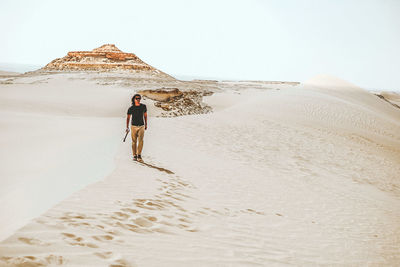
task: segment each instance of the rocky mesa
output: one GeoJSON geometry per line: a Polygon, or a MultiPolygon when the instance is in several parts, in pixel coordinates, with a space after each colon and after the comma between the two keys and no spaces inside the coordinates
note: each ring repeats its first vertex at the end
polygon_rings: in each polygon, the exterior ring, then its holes
{"type": "Polygon", "coordinates": [[[74,51],[68,52],[67,56],[55,59],[42,68],[42,70],[69,71],[80,71],[84,70],[103,71],[122,70],[126,71],[143,72],[168,75],[142,61],[139,57],[132,53],[124,53],[113,44],[106,44],[89,51],[74,51]]]}

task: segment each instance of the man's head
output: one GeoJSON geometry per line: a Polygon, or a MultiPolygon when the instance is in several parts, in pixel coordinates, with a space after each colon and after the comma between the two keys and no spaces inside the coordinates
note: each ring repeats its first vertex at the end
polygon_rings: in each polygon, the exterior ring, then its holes
{"type": "Polygon", "coordinates": [[[136,103],[140,103],[141,97],[141,95],[139,94],[135,94],[132,98],[132,104],[136,104],[135,103],[136,100],[136,103]]]}

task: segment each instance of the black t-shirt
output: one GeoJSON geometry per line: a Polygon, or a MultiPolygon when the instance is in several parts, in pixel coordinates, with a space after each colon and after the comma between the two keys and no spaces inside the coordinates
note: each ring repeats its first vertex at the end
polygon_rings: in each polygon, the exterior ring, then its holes
{"type": "Polygon", "coordinates": [[[144,125],[144,113],[147,112],[147,109],[145,104],[140,104],[140,106],[133,105],[128,109],[127,114],[132,114],[132,121],[131,119],[132,125],[139,126],[144,125]]]}

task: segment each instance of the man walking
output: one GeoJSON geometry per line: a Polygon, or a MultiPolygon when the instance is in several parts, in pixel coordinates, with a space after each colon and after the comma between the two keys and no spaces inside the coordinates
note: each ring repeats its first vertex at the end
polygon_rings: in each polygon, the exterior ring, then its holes
{"type": "Polygon", "coordinates": [[[132,148],[133,156],[133,160],[143,161],[141,154],[143,146],[144,131],[147,130],[147,108],[145,104],[140,104],[141,97],[139,94],[135,94],[132,99],[132,106],[128,109],[127,114],[126,127],[127,125],[126,131],[128,134],[129,130],[129,124],[132,114],[131,126],[132,148]]]}

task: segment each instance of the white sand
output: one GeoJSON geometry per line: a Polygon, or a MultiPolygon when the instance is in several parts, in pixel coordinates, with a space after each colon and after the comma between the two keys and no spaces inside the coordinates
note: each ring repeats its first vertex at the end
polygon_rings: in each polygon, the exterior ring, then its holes
{"type": "MultiPolygon", "coordinates": [[[[34,209],[45,210],[77,189],[110,172],[115,149],[115,168],[105,179],[85,187],[21,228],[0,244],[0,261],[4,264],[64,264],[68,266],[232,266],[317,265],[376,266],[400,264],[399,244],[400,228],[400,110],[370,93],[331,77],[316,77],[299,86],[271,86],[278,89],[244,89],[240,83],[233,83],[205,100],[216,110],[213,114],[166,118],[151,118],[145,135],[144,158],[148,166],[130,161],[130,143],[119,143],[124,125],[124,114],[132,91],[118,86],[98,86],[82,81],[68,82],[63,75],[46,84],[1,86],[1,140],[13,140],[2,144],[1,161],[9,160],[2,170],[2,184],[29,192],[28,197],[20,193],[13,198],[7,198],[8,188],[0,196],[9,205],[14,205],[13,201],[29,201],[34,209]],[[32,180],[39,182],[35,195],[30,195],[32,180]],[[51,175],[39,172],[45,165],[55,170],[51,175]],[[11,138],[27,127],[26,138],[11,138]],[[45,158],[36,156],[43,146],[45,158]],[[107,146],[103,151],[96,150],[99,146],[107,146]],[[49,192],[55,192],[58,196],[48,196],[49,192]],[[54,157],[64,153],[66,158],[54,157]],[[88,157],[94,165],[87,164],[88,157]]],[[[23,202],[17,209],[31,209],[23,202]]],[[[10,216],[1,210],[2,219],[10,216]]]]}

